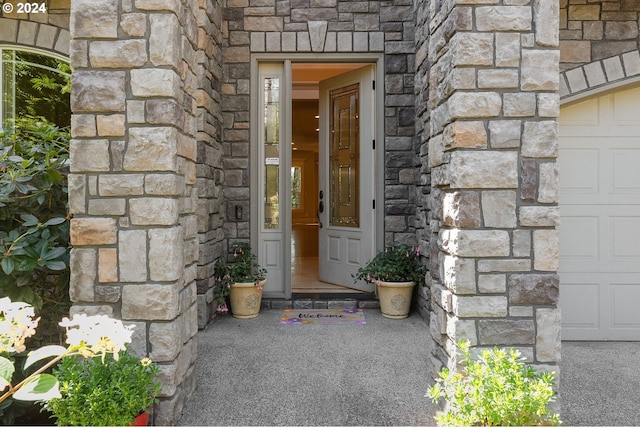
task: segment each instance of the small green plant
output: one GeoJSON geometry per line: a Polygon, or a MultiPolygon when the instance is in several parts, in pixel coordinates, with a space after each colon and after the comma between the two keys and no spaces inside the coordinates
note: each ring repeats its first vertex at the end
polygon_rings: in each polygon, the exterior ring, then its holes
{"type": "Polygon", "coordinates": [[[214,267],[214,277],[216,285],[214,289],[214,299],[216,303],[218,312],[228,312],[227,300],[230,288],[233,283],[248,283],[252,282],[259,287],[262,280],[266,278],[267,270],[262,267],[258,264],[256,255],[251,252],[251,248],[248,243],[245,242],[234,245],[233,250],[233,255],[234,261],[231,263],[227,263],[223,260],[218,260],[214,267]]]}
{"type": "Polygon", "coordinates": [[[420,258],[419,248],[402,244],[387,246],[384,251],[380,252],[354,275],[354,281],[363,280],[370,283],[374,283],[378,281],[393,282],[399,282],[412,281],[418,283],[424,283],[426,268],[420,258]]]}
{"type": "Polygon", "coordinates": [[[60,397],[49,400],[44,406],[57,418],[57,425],[72,425],[117,426],[130,425],[135,418],[154,404],[161,387],[159,383],[154,381],[160,369],[147,358],[140,359],[122,350],[117,358],[112,354],[108,354],[104,357],[83,358],[78,356],[65,358],[54,370],[53,374],[60,382],[60,397]]]}
{"type": "Polygon", "coordinates": [[[66,330],[68,347],[52,345],[42,347],[27,353],[23,364],[19,356],[26,352],[25,340],[34,335],[40,318],[35,318],[34,309],[31,305],[0,297],[0,413],[3,421],[14,416],[5,412],[12,400],[44,402],[46,408],[52,410],[62,425],[127,425],[152,404],[161,388],[154,380],[160,369],[147,358],[140,360],[126,351],[126,345],[131,342],[133,325],[124,325],[122,321],[102,315],[88,316],[84,314],[75,314],[72,319],[65,318],[58,324],[66,330]],[[61,365],[50,374],[49,369],[61,361],[61,365]]]}
{"type": "Polygon", "coordinates": [[[469,342],[458,341],[458,345],[464,357],[463,371],[455,373],[446,368],[442,370],[436,384],[429,388],[427,395],[436,403],[442,399],[446,401],[445,411],[438,413],[435,419],[439,425],[452,426],[467,426],[471,425],[498,426],[560,425],[559,415],[549,413],[548,404],[555,400],[553,387],[555,373],[545,372],[536,372],[534,368],[524,363],[519,351],[512,349],[508,351],[504,349],[483,350],[477,360],[472,359],[469,349],[469,342]]]}

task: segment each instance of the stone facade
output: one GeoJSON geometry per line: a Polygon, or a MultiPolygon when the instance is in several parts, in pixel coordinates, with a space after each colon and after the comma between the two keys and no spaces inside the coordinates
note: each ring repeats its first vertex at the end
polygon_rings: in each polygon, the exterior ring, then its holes
{"type": "Polygon", "coordinates": [[[282,2],[250,2],[231,0],[224,9],[223,72],[222,105],[224,120],[224,174],[240,177],[225,182],[225,235],[231,242],[249,239],[251,207],[250,202],[249,134],[250,58],[253,53],[289,53],[293,55],[301,53],[384,53],[385,83],[377,86],[385,91],[384,143],[385,155],[385,218],[385,242],[415,243],[415,210],[414,171],[417,164],[414,143],[414,99],[413,88],[414,26],[412,2],[405,0],[356,2],[340,0],[319,1],[297,0],[282,2]],[[240,218],[236,217],[237,206],[244,212],[240,218]]]}
{"type": "MultiPolygon", "coordinates": [[[[18,46],[33,47],[59,55],[68,56],[70,37],[69,31],[70,9],[70,0],[50,0],[46,2],[47,8],[46,13],[30,14],[19,14],[17,8],[12,8],[12,12],[8,13],[3,8],[0,16],[0,42],[18,46]]],[[[16,4],[12,1],[0,0],[0,7],[5,3],[16,4]]]]}
{"type": "MultiPolygon", "coordinates": [[[[418,243],[429,267],[427,286],[421,289],[417,304],[437,345],[430,361],[432,375],[443,366],[456,367],[454,340],[469,339],[475,346],[514,345],[539,367],[557,370],[560,359],[560,328],[558,262],[558,115],[560,101],[636,78],[640,73],[638,1],[522,0],[343,1],[339,0],[246,1],[164,0],[49,0],[47,14],[24,16],[5,13],[0,20],[0,43],[32,47],[68,56],[74,69],[72,92],[72,174],[69,180],[72,246],[71,295],[75,312],[106,313],[137,325],[134,352],[150,356],[162,366],[163,395],[154,422],[171,425],[179,416],[184,400],[195,384],[196,330],[205,327],[212,314],[212,268],[231,242],[250,239],[250,112],[251,54],[378,53],[384,59],[384,142],[385,242],[418,243]]],[[[273,301],[272,307],[291,306],[291,301],[273,301]]]]}
{"type": "Polygon", "coordinates": [[[559,20],[560,26],[560,58],[562,71],[573,69],[586,64],[638,50],[639,46],[639,32],[640,4],[636,1],[614,1],[598,0],[585,2],[580,0],[561,0],[559,20]]]}
{"type": "Polygon", "coordinates": [[[613,85],[620,85],[631,79],[637,79],[640,75],[640,39],[639,35],[640,5],[637,1],[593,1],[586,3],[576,0],[562,0],[560,4],[560,58],[561,64],[560,93],[563,100],[568,101],[579,99],[590,93],[606,90],[613,85]]]}
{"type": "Polygon", "coordinates": [[[196,356],[198,324],[205,325],[210,315],[207,304],[212,298],[211,268],[222,243],[220,204],[222,176],[219,97],[220,65],[220,9],[216,3],[191,1],[72,0],[70,13],[72,84],[72,128],[70,189],[72,262],[71,296],[74,303],[72,312],[102,313],[118,317],[137,326],[133,350],[140,355],[148,355],[160,365],[163,387],[160,402],[154,414],[156,424],[174,424],[186,398],[195,386],[194,367],[196,356]]]}
{"type": "Polygon", "coordinates": [[[439,2],[417,3],[416,91],[418,122],[416,128],[421,140],[421,170],[418,189],[420,218],[418,237],[429,256],[429,285],[431,292],[430,332],[436,343],[430,364],[433,376],[444,366],[456,369],[455,341],[468,338],[474,346],[507,345],[517,347],[534,363],[547,369],[557,369],[560,358],[560,324],[546,319],[559,319],[558,298],[558,240],[557,173],[555,162],[558,152],[559,69],[558,4],[544,1],[491,2],[470,0],[463,2],[439,2]]]}

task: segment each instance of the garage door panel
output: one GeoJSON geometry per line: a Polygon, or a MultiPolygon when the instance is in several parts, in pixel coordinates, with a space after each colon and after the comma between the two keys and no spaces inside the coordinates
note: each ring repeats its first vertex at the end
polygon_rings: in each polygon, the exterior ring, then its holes
{"type": "Polygon", "coordinates": [[[640,268],[640,206],[618,206],[614,209],[606,205],[567,205],[561,206],[560,243],[560,272],[574,272],[597,273],[609,271],[619,273],[627,272],[632,273],[637,272],[640,268]]]}
{"type": "Polygon", "coordinates": [[[572,149],[561,149],[559,154],[558,165],[561,177],[560,184],[560,191],[565,193],[596,194],[599,192],[598,181],[598,174],[593,172],[599,169],[598,158],[599,160],[599,150],[595,149],[582,149],[574,148],[572,149]]]}
{"type": "Polygon", "coordinates": [[[566,340],[640,340],[640,311],[637,307],[640,300],[640,275],[631,275],[619,273],[565,273],[563,277],[560,293],[560,305],[562,309],[562,338],[566,340]]]}
{"type": "Polygon", "coordinates": [[[570,340],[640,340],[640,114],[640,87],[612,93],[567,107],[563,107],[560,116],[560,152],[558,161],[560,174],[560,259],[559,270],[561,282],[559,303],[562,310],[562,338],[570,340]]]}
{"type": "Polygon", "coordinates": [[[636,261],[640,266],[640,215],[636,216],[613,216],[609,217],[611,229],[610,237],[611,258],[627,258],[627,261],[636,261]]]}
{"type": "Polygon", "coordinates": [[[560,238],[561,260],[578,260],[592,263],[598,261],[599,257],[598,250],[599,246],[599,218],[596,216],[573,215],[569,211],[574,209],[562,208],[561,213],[560,238]]]}
{"type": "Polygon", "coordinates": [[[625,193],[633,192],[640,193],[640,149],[636,150],[624,149],[611,149],[611,174],[612,192],[625,193]]]}
{"type": "Polygon", "coordinates": [[[616,125],[621,128],[631,128],[636,136],[635,130],[638,126],[638,112],[637,108],[629,108],[630,106],[637,105],[640,94],[640,88],[634,88],[612,94],[612,109],[613,111],[612,118],[616,125]]]}
{"type": "Polygon", "coordinates": [[[600,329],[600,299],[599,294],[600,284],[597,282],[580,281],[580,276],[573,276],[565,277],[560,293],[560,304],[562,308],[562,327],[570,329],[587,330],[587,329],[596,330],[600,329]]]}
{"type": "Polygon", "coordinates": [[[562,109],[561,119],[561,123],[567,127],[566,132],[562,133],[567,136],[585,134],[585,128],[592,128],[594,129],[600,125],[599,116],[599,98],[594,98],[577,103],[562,109]]]}
{"type": "MultiPolygon", "coordinates": [[[[612,283],[609,287],[610,291],[611,311],[612,314],[610,327],[613,329],[636,329],[640,330],[640,311],[638,308],[638,302],[640,302],[640,280],[634,283],[612,283]]],[[[637,339],[640,339],[640,334],[637,334],[637,339]]]]}

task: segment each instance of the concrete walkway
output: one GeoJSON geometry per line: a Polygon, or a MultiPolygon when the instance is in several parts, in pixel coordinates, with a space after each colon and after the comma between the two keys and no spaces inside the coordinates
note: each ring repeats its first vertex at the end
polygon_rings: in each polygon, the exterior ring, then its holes
{"type": "Polygon", "coordinates": [[[569,425],[583,425],[640,426],[640,342],[563,342],[560,384],[560,391],[562,398],[562,420],[569,425]]]}
{"type": "MultiPolygon", "coordinates": [[[[382,318],[378,310],[365,310],[366,325],[334,326],[279,325],[280,310],[262,310],[257,319],[238,320],[228,316],[221,317],[198,335],[197,390],[188,399],[179,425],[431,425],[437,408],[424,395],[430,383],[427,372],[427,361],[431,342],[427,324],[416,314],[407,319],[394,321],[382,318]]],[[[568,425],[640,425],[640,343],[563,343],[563,362],[561,374],[562,419],[568,425]]]]}

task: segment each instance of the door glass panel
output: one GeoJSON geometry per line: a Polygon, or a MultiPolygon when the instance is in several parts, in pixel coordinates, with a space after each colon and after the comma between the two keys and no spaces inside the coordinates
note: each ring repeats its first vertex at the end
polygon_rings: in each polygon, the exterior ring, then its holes
{"type": "Polygon", "coordinates": [[[279,161],[280,155],[279,151],[280,107],[280,92],[279,87],[280,79],[271,77],[264,79],[264,132],[265,174],[264,227],[270,229],[278,229],[280,221],[279,196],[279,161]]]}
{"type": "Polygon", "coordinates": [[[301,209],[302,205],[301,201],[302,197],[302,166],[292,166],[291,169],[291,194],[292,200],[291,209],[301,209]]]}
{"type": "Polygon", "coordinates": [[[360,220],[359,213],[359,113],[359,83],[338,90],[330,91],[330,145],[329,160],[330,192],[330,222],[331,226],[359,227],[360,220]]]}

